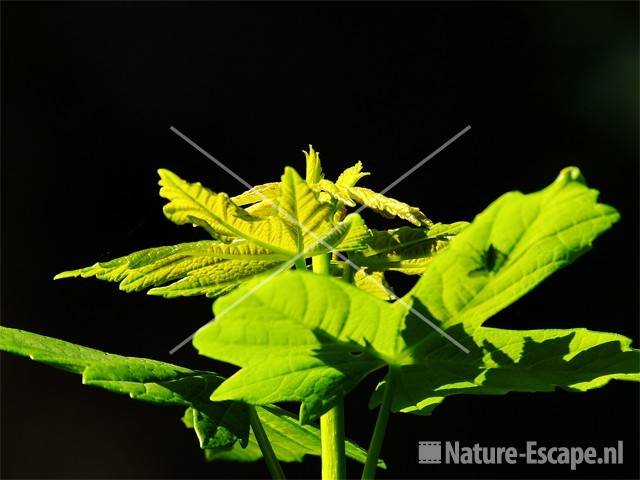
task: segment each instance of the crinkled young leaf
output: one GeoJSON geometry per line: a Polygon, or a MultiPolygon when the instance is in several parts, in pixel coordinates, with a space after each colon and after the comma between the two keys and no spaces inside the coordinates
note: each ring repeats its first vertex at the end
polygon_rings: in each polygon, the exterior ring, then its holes
{"type": "Polygon", "coordinates": [[[364,291],[376,297],[386,301],[395,299],[397,298],[393,290],[393,287],[387,282],[383,271],[378,271],[370,272],[362,268],[355,272],[353,282],[354,285],[364,291]]]}
{"type": "MultiPolygon", "coordinates": [[[[320,192],[322,201],[329,212],[331,209],[325,200],[333,198],[339,201],[345,206],[353,207],[359,203],[388,218],[400,217],[418,226],[432,225],[431,221],[417,208],[395,199],[366,188],[354,186],[363,177],[370,174],[362,171],[362,163],[358,162],[353,166],[346,169],[335,182],[325,179],[318,153],[310,146],[309,152],[305,152],[307,166],[306,170],[307,174],[305,185],[308,190],[320,192]]],[[[272,211],[273,204],[277,202],[277,195],[278,189],[286,189],[284,178],[282,183],[269,183],[254,188],[234,198],[237,205],[255,203],[254,212],[263,216],[272,211]]],[[[199,188],[194,188],[194,192],[200,195],[200,184],[194,184],[199,188]]],[[[188,219],[179,223],[189,223],[188,219]]]]}
{"type": "Polygon", "coordinates": [[[276,214],[264,217],[254,216],[232,202],[225,193],[215,194],[198,183],[192,184],[186,182],[167,170],[160,170],[161,195],[171,201],[164,207],[165,214],[173,221],[180,224],[188,223],[200,225],[205,221],[209,230],[224,237],[239,237],[269,250],[289,257],[293,257],[303,253],[310,256],[329,251],[328,245],[333,249],[345,251],[364,248],[370,233],[360,218],[354,214],[336,226],[330,221],[333,211],[331,206],[318,200],[316,195],[294,169],[287,167],[282,179],[277,205],[276,214]]]}
{"type": "Polygon", "coordinates": [[[328,193],[332,197],[338,200],[343,204],[350,207],[355,207],[356,205],[355,201],[351,199],[349,191],[345,188],[337,184],[325,179],[323,179],[314,186],[317,190],[328,193]]]}
{"type": "MultiPolygon", "coordinates": [[[[351,215],[336,225],[330,221],[334,211],[330,205],[320,202],[314,193],[293,169],[287,168],[280,184],[266,184],[239,196],[241,202],[247,203],[255,200],[266,192],[277,206],[276,215],[254,216],[235,204],[224,194],[215,194],[198,184],[189,184],[170,172],[161,169],[161,194],[171,200],[165,207],[165,214],[178,223],[192,223],[206,226],[208,230],[224,240],[209,240],[147,249],[106,262],[100,262],[91,266],[58,274],[55,279],[80,276],[120,282],[120,290],[137,291],[153,287],[148,293],[172,298],[180,296],[203,295],[214,297],[227,292],[256,275],[282,267],[284,262],[302,254],[307,257],[328,252],[332,249],[347,251],[364,249],[370,237],[370,232],[359,215],[351,215]]],[[[259,207],[269,200],[253,205],[259,207]]]]}
{"type": "MultiPolygon", "coordinates": [[[[615,209],[597,202],[597,192],[587,188],[577,168],[564,169],[556,181],[544,190],[527,195],[512,191],[494,202],[432,259],[420,281],[402,301],[389,304],[337,279],[303,272],[288,272],[260,288],[216,322],[201,328],[193,343],[202,354],[241,366],[241,370],[223,383],[211,397],[217,400],[240,400],[255,404],[283,401],[302,401],[300,415],[303,422],[321,415],[371,371],[388,364],[399,377],[393,400],[393,410],[427,411],[449,394],[549,390],[557,387],[578,390],[600,387],[610,379],[639,380],[638,351],[630,348],[630,340],[618,335],[578,330],[545,330],[518,332],[482,327],[482,322],[526,293],[542,280],[589,249],[593,240],[619,219],[615,209]],[[407,308],[409,304],[470,350],[464,353],[407,308]]],[[[245,292],[240,291],[216,301],[214,309],[219,312],[245,292]]]]}
{"type": "Polygon", "coordinates": [[[417,207],[413,207],[405,203],[363,187],[347,186],[347,179],[341,184],[336,183],[323,179],[312,187],[326,193],[343,203],[344,205],[354,207],[356,203],[365,206],[387,218],[393,218],[398,217],[408,221],[417,226],[428,226],[433,224],[417,207]]]}
{"type": "Polygon", "coordinates": [[[316,152],[310,144],[309,147],[309,151],[302,151],[305,155],[306,161],[306,181],[309,185],[314,184],[318,182],[325,177],[324,175],[320,159],[319,152],[316,152]]]}
{"type": "MultiPolygon", "coordinates": [[[[337,249],[346,250],[341,244],[344,233],[339,233],[339,228],[334,226],[331,221],[333,210],[331,206],[318,200],[317,195],[297,173],[294,169],[287,167],[282,178],[278,214],[282,222],[286,227],[295,245],[294,253],[307,252],[327,252],[328,250],[321,240],[331,245],[340,245],[337,249]]],[[[365,242],[369,236],[369,232],[364,227],[364,223],[359,223],[356,242],[356,248],[364,248],[365,242]]],[[[355,219],[360,217],[350,217],[355,219]]]]}
{"type": "Polygon", "coordinates": [[[134,399],[162,405],[183,406],[191,407],[210,424],[210,428],[203,435],[199,435],[202,448],[229,446],[239,440],[245,445],[248,439],[249,429],[248,413],[245,405],[235,402],[227,402],[215,403],[208,400],[212,393],[222,382],[224,378],[212,372],[192,370],[158,361],[110,354],[56,339],[12,328],[0,327],[0,349],[15,354],[29,357],[33,360],[82,375],[83,384],[99,387],[116,393],[127,394],[134,399]]]}
{"type": "Polygon", "coordinates": [[[165,287],[152,289],[148,292],[153,295],[163,295],[169,297],[204,294],[214,296],[227,291],[255,275],[266,271],[282,263],[286,257],[259,246],[253,245],[244,240],[238,240],[228,243],[212,240],[208,240],[147,249],[105,262],[99,262],[89,267],[63,272],[54,277],[58,279],[80,276],[84,278],[94,276],[99,279],[116,282],[120,282],[120,289],[127,292],[143,290],[150,287],[156,287],[179,280],[165,287]]]}
{"type": "Polygon", "coordinates": [[[355,186],[360,179],[371,174],[368,172],[362,172],[363,166],[361,161],[358,161],[355,165],[346,169],[342,172],[338,178],[335,183],[340,187],[351,187],[355,186]]]}
{"type": "Polygon", "coordinates": [[[356,264],[373,272],[393,270],[408,274],[422,274],[436,253],[446,246],[453,237],[467,226],[468,222],[458,222],[450,225],[437,224],[429,228],[422,228],[402,227],[397,229],[382,231],[373,230],[367,249],[353,254],[352,259],[356,264]]]}
{"type": "Polygon", "coordinates": [[[280,195],[280,182],[269,182],[269,183],[258,185],[242,193],[231,198],[232,202],[239,206],[247,205],[269,200],[276,200],[280,195]]]}
{"type": "Polygon", "coordinates": [[[386,217],[391,218],[398,217],[408,221],[416,226],[431,225],[432,223],[417,207],[413,207],[405,203],[363,187],[352,186],[354,187],[346,187],[350,197],[356,202],[367,207],[376,212],[386,217]]]}
{"type": "Polygon", "coordinates": [[[170,201],[162,208],[166,216],[172,221],[178,224],[191,224],[197,226],[204,226],[215,236],[244,238],[252,243],[279,253],[290,254],[295,250],[291,248],[291,241],[282,223],[275,217],[260,218],[252,216],[232,201],[226,193],[215,193],[198,183],[188,183],[170,171],[162,169],[158,171],[160,178],[160,195],[170,201]]]}
{"type": "Polygon", "coordinates": [[[277,208],[277,203],[267,200],[247,206],[245,209],[248,213],[254,216],[261,217],[265,217],[273,215],[277,213],[276,206],[277,208]]]}
{"type": "Polygon", "coordinates": [[[243,260],[226,260],[190,273],[182,279],[169,285],[153,288],[147,292],[151,295],[162,296],[166,298],[172,298],[185,296],[204,295],[211,298],[221,295],[233,289],[240,284],[264,272],[272,272],[287,266],[282,262],[249,261],[243,260]]]}

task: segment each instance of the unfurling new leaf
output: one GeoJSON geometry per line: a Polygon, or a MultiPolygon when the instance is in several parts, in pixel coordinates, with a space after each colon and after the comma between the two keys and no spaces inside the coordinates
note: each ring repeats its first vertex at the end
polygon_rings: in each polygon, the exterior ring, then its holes
{"type": "MultiPolygon", "coordinates": [[[[370,242],[386,232],[369,231],[359,214],[345,215],[344,205],[353,206],[358,202],[384,214],[404,218],[418,225],[431,225],[419,210],[401,202],[355,186],[356,182],[365,175],[360,162],[344,171],[335,183],[325,179],[318,153],[310,147],[307,157],[307,180],[303,180],[294,169],[287,167],[280,181],[260,185],[231,198],[225,193],[215,193],[199,183],[189,183],[168,170],[160,169],[160,195],[168,200],[163,210],[167,218],[178,224],[188,224],[204,228],[214,239],[169,246],[151,248],[87,267],[60,273],[54,278],[91,277],[120,283],[120,289],[127,292],[149,289],[148,293],[169,298],[194,295],[219,296],[262,273],[269,272],[275,273],[289,269],[296,261],[330,252],[356,252],[366,250],[365,255],[371,255],[370,242]]],[[[433,247],[427,244],[407,250],[402,244],[397,246],[401,260],[394,268],[407,273],[420,273],[420,266],[426,259],[414,257],[433,247]]],[[[385,262],[378,252],[362,264],[373,276],[365,283],[361,273],[356,284],[364,286],[366,290],[389,296],[383,283],[371,284],[373,279],[380,278],[385,262]]],[[[447,243],[439,241],[438,248],[447,243]]]]}

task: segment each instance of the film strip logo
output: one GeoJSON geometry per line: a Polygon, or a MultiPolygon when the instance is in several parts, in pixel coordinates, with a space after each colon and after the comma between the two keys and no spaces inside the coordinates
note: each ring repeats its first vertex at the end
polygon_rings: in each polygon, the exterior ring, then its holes
{"type": "Polygon", "coordinates": [[[442,441],[419,441],[418,444],[418,459],[420,464],[440,464],[442,460],[442,441]]]}

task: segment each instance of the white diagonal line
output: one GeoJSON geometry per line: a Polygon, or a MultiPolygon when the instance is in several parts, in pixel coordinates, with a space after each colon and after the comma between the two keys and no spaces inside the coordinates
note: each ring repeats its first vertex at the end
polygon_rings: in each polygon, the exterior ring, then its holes
{"type": "MultiPolygon", "coordinates": [[[[275,270],[229,306],[217,315],[218,319],[226,313],[236,307],[236,306],[247,298],[278,274],[290,268],[302,254],[298,254],[298,256],[291,259],[283,264],[282,266],[275,270]]],[[[187,344],[194,337],[196,332],[194,332],[173,348],[169,353],[173,354],[187,344]]]]}
{"type": "MultiPolygon", "coordinates": [[[[378,193],[380,194],[384,194],[393,188],[406,178],[413,173],[446,148],[471,129],[471,125],[467,125],[466,127],[456,134],[426,157],[417,163],[403,174],[378,193]]],[[[355,211],[356,214],[368,207],[364,205],[355,211]]]]}
{"type": "MultiPolygon", "coordinates": [[[[307,250],[297,255],[271,274],[221,313],[218,317],[234,308],[245,299],[281,272],[290,267],[300,258],[320,244],[332,251],[333,247],[300,222],[287,211],[283,209],[278,205],[274,204],[275,208],[291,222],[297,225],[307,234],[317,241],[307,250]]],[[[452,343],[468,354],[469,350],[423,315],[387,289],[384,285],[361,268],[340,252],[335,252],[337,256],[348,264],[354,270],[362,273],[368,281],[372,280],[392,298],[396,298],[398,302],[452,343]]],[[[255,189],[252,185],[206,151],[173,126],[169,129],[184,140],[249,189],[255,189]]],[[[400,177],[383,191],[386,192],[405,178],[469,130],[471,126],[468,126],[446,142],[434,152],[417,164],[406,174],[400,177]]],[[[169,352],[173,354],[191,340],[195,334],[194,332],[169,352]]],[[[256,194],[265,202],[270,200],[260,192],[256,190],[256,194]]],[[[331,235],[333,229],[327,236],[331,235]]]]}
{"type": "MultiPolygon", "coordinates": [[[[210,160],[246,187],[247,188],[252,190],[253,186],[233,171],[202,148],[178,130],[171,125],[170,130],[181,138],[210,160]]],[[[259,196],[262,192],[257,192],[259,196]]]]}
{"type": "MultiPolygon", "coordinates": [[[[319,243],[313,243],[310,248],[305,251],[299,253],[295,256],[287,261],[282,265],[266,277],[219,314],[217,316],[218,319],[234,308],[240,303],[267,283],[278,274],[293,266],[298,259],[305,257],[307,253],[316,247],[319,243]]],[[[173,354],[185,345],[194,337],[196,332],[195,331],[172,349],[169,353],[173,354]]],[[[213,320],[207,323],[207,324],[212,322],[213,320]]]]}

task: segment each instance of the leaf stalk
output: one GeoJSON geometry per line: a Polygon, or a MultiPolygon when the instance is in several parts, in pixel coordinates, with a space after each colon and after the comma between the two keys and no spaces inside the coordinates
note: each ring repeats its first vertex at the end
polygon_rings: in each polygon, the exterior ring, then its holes
{"type": "Polygon", "coordinates": [[[375,426],[374,431],[368,451],[364,469],[362,476],[362,480],[371,480],[375,479],[375,475],[386,430],[390,414],[392,402],[397,382],[397,373],[394,367],[390,367],[388,372],[382,404],[381,404],[375,426]]]}
{"type": "Polygon", "coordinates": [[[312,264],[313,272],[319,274],[330,275],[330,258],[329,254],[323,254],[312,257],[312,264]]]}
{"type": "Polygon", "coordinates": [[[356,271],[351,265],[349,262],[345,262],[343,266],[342,278],[345,282],[349,283],[353,283],[356,271]]]}
{"type": "Polygon", "coordinates": [[[283,471],[264,429],[254,406],[250,405],[248,406],[249,412],[250,424],[271,476],[273,480],[285,480],[285,476],[283,471]]]}

